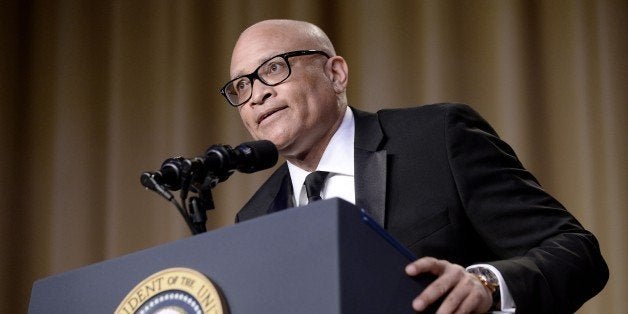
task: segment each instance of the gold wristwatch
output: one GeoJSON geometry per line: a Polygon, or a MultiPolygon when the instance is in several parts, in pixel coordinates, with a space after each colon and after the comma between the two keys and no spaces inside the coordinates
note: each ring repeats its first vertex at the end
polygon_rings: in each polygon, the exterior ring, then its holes
{"type": "Polygon", "coordinates": [[[495,311],[501,310],[501,299],[499,281],[496,275],[492,271],[487,268],[479,266],[474,268],[469,269],[468,272],[475,276],[481,283],[485,287],[490,291],[492,296],[493,302],[490,310],[495,311]]]}

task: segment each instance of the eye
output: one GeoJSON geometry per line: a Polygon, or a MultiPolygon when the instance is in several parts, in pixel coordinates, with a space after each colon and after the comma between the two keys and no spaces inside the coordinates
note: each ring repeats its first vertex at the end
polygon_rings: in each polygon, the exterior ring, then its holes
{"type": "Polygon", "coordinates": [[[269,68],[270,72],[277,73],[275,72],[280,72],[284,69],[285,65],[282,63],[272,63],[269,68]]]}
{"type": "Polygon", "coordinates": [[[282,59],[281,61],[272,61],[265,65],[264,68],[263,74],[264,76],[268,76],[275,75],[280,73],[284,73],[286,68],[286,64],[285,64],[282,59]]]}
{"type": "Polygon", "coordinates": [[[250,84],[250,82],[247,78],[243,78],[239,80],[235,82],[234,81],[235,90],[236,92],[240,92],[249,88],[250,84]]]}

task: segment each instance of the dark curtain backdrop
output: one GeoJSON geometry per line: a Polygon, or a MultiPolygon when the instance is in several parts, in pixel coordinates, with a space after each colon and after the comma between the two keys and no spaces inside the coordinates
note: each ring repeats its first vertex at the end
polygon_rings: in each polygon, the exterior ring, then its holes
{"type": "MultiPolygon", "coordinates": [[[[139,185],[139,173],[158,168],[165,158],[178,155],[198,156],[212,143],[238,144],[249,139],[236,111],[226,104],[217,91],[228,78],[230,52],[239,32],[252,23],[267,18],[305,19],[321,26],[335,42],[338,53],[346,57],[350,67],[349,104],[365,110],[447,101],[465,102],[476,108],[517,151],[524,164],[535,173],[545,188],[565,204],[599,239],[612,274],[605,291],[584,306],[580,313],[622,313],[628,306],[625,295],[628,290],[627,215],[627,156],[626,143],[628,107],[628,3],[624,1],[379,1],[292,0],[278,1],[3,1],[0,10],[0,185],[0,250],[0,313],[25,312],[32,284],[36,279],[189,236],[189,232],[175,210],[167,202],[139,185]]],[[[271,172],[267,171],[253,175],[236,174],[213,191],[217,209],[210,213],[209,229],[233,224],[234,214],[271,172]]]]}

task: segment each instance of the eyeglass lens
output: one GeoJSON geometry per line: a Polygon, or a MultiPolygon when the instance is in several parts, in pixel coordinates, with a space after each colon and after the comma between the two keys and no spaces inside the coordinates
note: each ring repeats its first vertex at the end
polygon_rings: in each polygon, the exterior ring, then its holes
{"type": "Polygon", "coordinates": [[[277,56],[260,65],[254,74],[236,79],[226,86],[226,94],[231,104],[238,105],[247,101],[252,95],[252,89],[253,81],[250,79],[256,77],[266,85],[272,86],[280,83],[288,77],[290,73],[290,69],[285,59],[281,56],[277,56]]]}

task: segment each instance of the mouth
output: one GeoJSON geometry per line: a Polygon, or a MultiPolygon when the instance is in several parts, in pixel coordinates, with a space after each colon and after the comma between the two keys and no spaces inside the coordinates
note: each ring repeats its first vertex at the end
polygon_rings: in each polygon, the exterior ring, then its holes
{"type": "Polygon", "coordinates": [[[258,116],[256,123],[259,124],[264,120],[276,113],[288,107],[286,106],[282,106],[284,107],[280,107],[269,110],[265,112],[258,116]]]}

